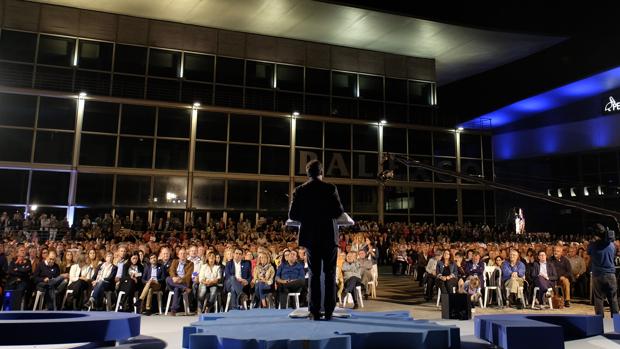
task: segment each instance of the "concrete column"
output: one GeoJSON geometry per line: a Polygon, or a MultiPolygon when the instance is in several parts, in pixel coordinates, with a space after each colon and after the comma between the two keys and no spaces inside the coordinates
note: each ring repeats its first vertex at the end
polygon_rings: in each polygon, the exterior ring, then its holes
{"type": "Polygon", "coordinates": [[[83,121],[85,103],[86,97],[86,93],[80,93],[77,100],[76,121],[73,149],[73,156],[71,169],[69,190],[68,197],[67,218],[70,224],[73,223],[75,211],[75,201],[77,185],[77,168],[79,163],[81,140],[81,136],[83,121]]]}
{"type": "MultiPolygon", "coordinates": [[[[457,178],[457,208],[458,222],[461,226],[463,223],[463,216],[462,185],[461,187],[462,182],[460,178],[457,178]]],[[[460,133],[457,129],[455,132],[456,156],[456,172],[461,174],[461,170],[460,141],[460,133]]]]}

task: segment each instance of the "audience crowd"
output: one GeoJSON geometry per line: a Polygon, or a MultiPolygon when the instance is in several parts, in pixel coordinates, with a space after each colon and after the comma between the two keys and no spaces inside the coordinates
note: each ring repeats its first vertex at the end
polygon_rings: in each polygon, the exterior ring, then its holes
{"type": "MultiPolygon", "coordinates": [[[[289,295],[297,296],[302,306],[306,301],[308,272],[304,248],[296,245],[296,230],[286,227],[283,220],[266,220],[254,225],[248,221],[218,220],[186,222],[182,224],[180,220],[160,221],[149,225],[138,216],[132,221],[108,214],[91,221],[87,214],[75,225],[45,214],[27,216],[3,213],[0,217],[0,285],[3,309],[33,309],[38,294],[48,309],[113,309],[118,300],[120,310],[150,314],[158,310],[156,299],[172,297],[170,312],[212,312],[223,308],[288,307],[297,304],[289,295]]],[[[442,293],[466,293],[475,305],[488,285],[500,286],[508,305],[522,307],[524,298],[530,299],[534,288],[538,287],[537,298],[541,305],[557,291],[564,297],[564,306],[570,306],[571,296],[587,297],[589,258],[586,252],[590,235],[555,236],[547,233],[514,234],[499,226],[482,225],[379,223],[362,221],[341,231],[337,275],[339,300],[349,292],[356,308],[361,301],[355,289],[360,286],[365,299],[379,283],[377,265],[390,265],[395,275],[409,274],[424,288],[426,300],[431,300],[440,288],[442,293]]]]}

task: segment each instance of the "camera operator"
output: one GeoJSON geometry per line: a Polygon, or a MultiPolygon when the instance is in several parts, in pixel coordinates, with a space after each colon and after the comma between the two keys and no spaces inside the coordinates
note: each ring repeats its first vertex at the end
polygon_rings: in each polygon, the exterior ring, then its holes
{"type": "Polygon", "coordinates": [[[616,248],[614,244],[615,236],[614,232],[604,227],[600,224],[596,224],[596,238],[592,241],[588,247],[588,253],[591,258],[592,284],[593,288],[595,313],[604,317],[604,301],[606,297],[610,305],[611,316],[618,313],[617,286],[615,271],[614,259],[616,252],[616,248]]]}

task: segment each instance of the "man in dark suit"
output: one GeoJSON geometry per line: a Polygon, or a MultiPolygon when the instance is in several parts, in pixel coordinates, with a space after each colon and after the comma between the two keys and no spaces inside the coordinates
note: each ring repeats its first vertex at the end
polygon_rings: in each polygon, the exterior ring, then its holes
{"type": "MultiPolygon", "coordinates": [[[[231,292],[231,303],[232,309],[239,309],[240,296],[245,298],[249,294],[252,275],[252,271],[251,262],[247,260],[243,260],[243,250],[236,248],[233,255],[233,259],[228,262],[225,267],[225,290],[231,292]]],[[[241,299],[242,303],[246,299],[241,299]]]]}
{"type": "Polygon", "coordinates": [[[306,248],[309,272],[309,290],[308,295],[309,309],[312,319],[319,320],[321,307],[321,288],[320,279],[322,270],[325,275],[325,296],[324,303],[325,319],[330,320],[336,304],[336,272],[338,229],[335,220],[342,215],[344,211],[335,186],[322,181],[323,171],[321,163],[315,159],[306,164],[306,170],[309,180],[296,188],[293,194],[289,215],[290,219],[301,223],[299,235],[299,245],[306,248]]]}
{"type": "Polygon", "coordinates": [[[163,284],[165,280],[165,270],[159,262],[158,263],[157,255],[153,253],[149,257],[149,265],[145,266],[142,278],[144,285],[144,287],[139,298],[139,306],[141,306],[145,298],[146,300],[146,310],[147,314],[151,314],[152,297],[152,293],[161,290],[163,284]]]}
{"type": "Polygon", "coordinates": [[[547,294],[548,290],[552,291],[555,284],[558,279],[558,275],[555,268],[554,264],[549,262],[545,251],[541,250],[538,254],[538,261],[534,262],[531,276],[534,282],[535,287],[539,287],[538,299],[540,306],[544,304],[543,300],[545,296],[551,296],[547,294]]]}

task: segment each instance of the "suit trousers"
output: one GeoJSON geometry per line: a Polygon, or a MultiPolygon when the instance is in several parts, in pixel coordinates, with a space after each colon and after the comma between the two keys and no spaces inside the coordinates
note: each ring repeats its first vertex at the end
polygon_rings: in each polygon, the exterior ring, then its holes
{"type": "Polygon", "coordinates": [[[332,314],[336,305],[336,266],[338,250],[337,245],[331,245],[323,246],[319,245],[312,247],[305,246],[308,264],[309,274],[308,299],[310,312],[317,315],[321,310],[321,271],[325,274],[324,279],[324,301],[323,308],[326,314],[332,314]]]}

